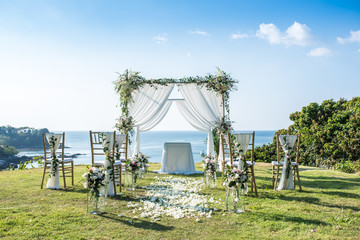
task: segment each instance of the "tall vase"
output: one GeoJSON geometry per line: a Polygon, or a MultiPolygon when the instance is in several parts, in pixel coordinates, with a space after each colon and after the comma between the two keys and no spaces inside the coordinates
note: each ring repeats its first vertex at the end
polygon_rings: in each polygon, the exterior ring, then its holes
{"type": "Polygon", "coordinates": [[[147,171],[145,164],[141,164],[143,165],[139,168],[138,173],[138,178],[143,179],[144,179],[147,171]]]}
{"type": "Polygon", "coordinates": [[[204,171],[205,183],[208,188],[216,188],[216,172],[212,171],[204,171]]]}
{"type": "Polygon", "coordinates": [[[229,211],[236,213],[241,213],[245,212],[245,195],[243,190],[242,190],[237,186],[233,187],[227,187],[226,190],[226,210],[229,211]]]}
{"type": "Polygon", "coordinates": [[[106,209],[107,188],[107,186],[101,186],[99,190],[99,195],[97,196],[91,191],[88,192],[87,211],[88,213],[93,214],[100,214],[105,213],[106,209]]]}
{"type": "Polygon", "coordinates": [[[127,182],[126,180],[127,184],[127,189],[130,191],[134,191],[136,187],[136,182],[138,175],[137,177],[138,173],[136,172],[127,172],[126,174],[127,182]]]}

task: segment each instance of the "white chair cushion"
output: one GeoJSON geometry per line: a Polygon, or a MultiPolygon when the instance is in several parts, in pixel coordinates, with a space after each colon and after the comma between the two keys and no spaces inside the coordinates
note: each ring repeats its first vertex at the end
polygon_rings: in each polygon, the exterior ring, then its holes
{"type": "MultiPolygon", "coordinates": [[[[73,159],[69,158],[65,158],[64,161],[64,163],[69,163],[73,162],[73,159]]],[[[61,163],[61,160],[60,161],[61,163]]]]}
{"type": "MultiPolygon", "coordinates": [[[[69,163],[73,162],[73,159],[64,159],[64,163],[69,163]]],[[[46,160],[45,163],[50,164],[51,164],[51,161],[53,160],[46,160]]],[[[59,161],[61,164],[63,162],[60,158],[59,161]]]]}
{"type": "Polygon", "coordinates": [[[116,160],[114,164],[114,166],[122,165],[122,164],[121,160],[116,160]]]}
{"type": "Polygon", "coordinates": [[[276,161],[272,161],[272,163],[271,161],[272,165],[279,166],[277,165],[282,166],[283,166],[284,163],[283,162],[279,162],[279,163],[276,161]]]}
{"type": "Polygon", "coordinates": [[[252,164],[251,161],[246,161],[247,165],[252,166],[250,165],[255,165],[255,160],[252,164]]]}
{"type": "Polygon", "coordinates": [[[104,161],[94,161],[95,166],[104,166],[104,161]]]}
{"type": "MultiPolygon", "coordinates": [[[[279,162],[276,161],[272,161],[272,165],[278,166],[276,165],[283,166],[284,162],[277,163],[279,162]]],[[[291,162],[291,165],[294,166],[298,166],[299,164],[295,162],[291,162]]]]}

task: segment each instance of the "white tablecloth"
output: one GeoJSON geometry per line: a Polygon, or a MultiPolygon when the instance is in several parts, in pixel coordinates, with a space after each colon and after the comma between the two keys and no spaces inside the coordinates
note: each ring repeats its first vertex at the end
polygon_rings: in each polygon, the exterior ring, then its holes
{"type": "Polygon", "coordinates": [[[161,165],[161,169],[158,173],[184,174],[190,174],[199,173],[195,169],[191,145],[190,143],[168,142],[164,143],[162,159],[161,165]]]}

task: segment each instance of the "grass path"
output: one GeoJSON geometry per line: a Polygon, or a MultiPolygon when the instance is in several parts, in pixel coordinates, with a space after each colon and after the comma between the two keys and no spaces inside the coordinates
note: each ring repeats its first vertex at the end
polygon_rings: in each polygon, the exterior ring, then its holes
{"type": "MultiPolygon", "coordinates": [[[[300,175],[304,191],[273,191],[271,184],[271,165],[260,163],[255,166],[256,179],[259,193],[259,198],[250,192],[246,198],[246,214],[229,213],[225,211],[225,190],[220,184],[220,173],[218,173],[218,188],[210,190],[204,189],[202,193],[211,195],[216,199],[221,199],[222,204],[211,218],[203,218],[197,223],[194,218],[178,219],[164,217],[159,221],[153,222],[147,218],[135,218],[136,214],[126,205],[130,201],[139,201],[135,196],[143,194],[144,189],[138,189],[134,192],[124,191],[122,195],[115,198],[108,198],[107,213],[101,216],[94,216],[86,213],[86,191],[82,185],[83,180],[81,176],[86,170],[86,166],[75,166],[75,186],[71,186],[68,190],[54,190],[40,189],[42,169],[34,169],[18,171],[0,171],[0,238],[7,239],[237,239],[241,238],[254,239],[360,239],[360,178],[356,175],[309,167],[301,167],[300,175]]],[[[154,173],[149,173],[145,179],[139,182],[140,186],[149,185],[155,176],[160,176],[154,173]]],[[[160,169],[160,164],[151,164],[150,170],[160,169]]],[[[203,178],[202,174],[188,177],[203,178]]],[[[196,163],[197,170],[201,170],[200,163],[196,163]]]]}

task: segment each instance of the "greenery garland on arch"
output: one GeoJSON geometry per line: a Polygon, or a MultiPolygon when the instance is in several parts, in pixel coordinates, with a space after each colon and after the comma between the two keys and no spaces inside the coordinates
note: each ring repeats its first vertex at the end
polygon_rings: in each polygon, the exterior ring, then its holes
{"type": "Polygon", "coordinates": [[[229,105],[229,95],[230,91],[237,90],[237,85],[238,81],[233,79],[230,75],[218,68],[216,75],[209,74],[204,77],[190,77],[178,79],[165,78],[159,79],[146,79],[140,75],[140,72],[128,70],[125,70],[124,74],[119,73],[118,79],[114,82],[115,90],[120,96],[120,105],[122,114],[115,127],[121,132],[126,134],[130,133],[132,135],[134,131],[134,123],[132,118],[129,114],[128,105],[133,102],[133,92],[138,91],[145,85],[147,84],[156,88],[158,85],[166,85],[175,83],[178,84],[185,84],[194,83],[200,86],[204,86],[208,91],[213,91],[222,96],[225,110],[225,114],[223,118],[219,119],[217,130],[220,133],[227,134],[227,132],[231,130],[231,122],[229,118],[229,114],[230,110],[229,105]]]}

